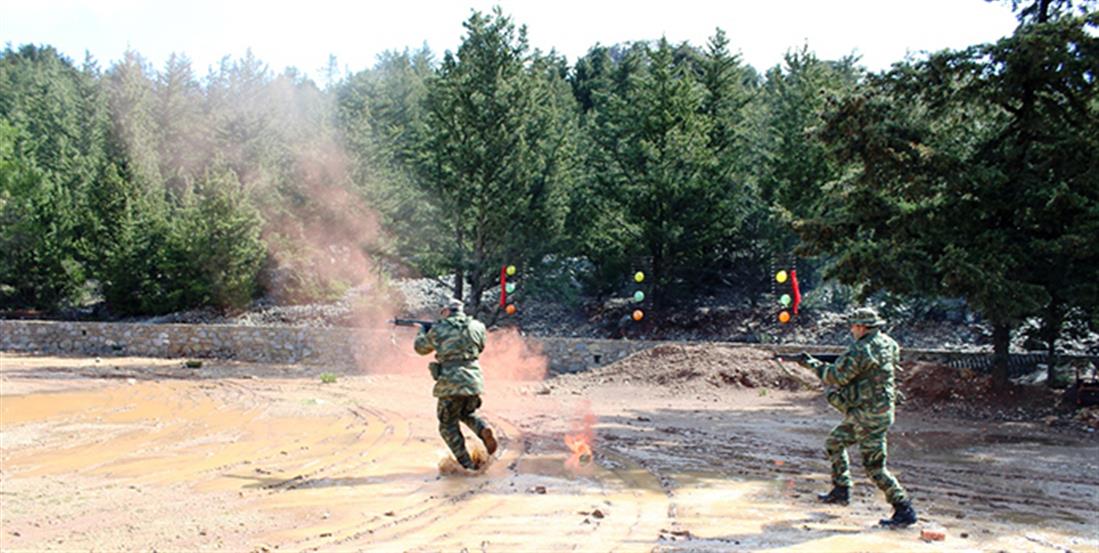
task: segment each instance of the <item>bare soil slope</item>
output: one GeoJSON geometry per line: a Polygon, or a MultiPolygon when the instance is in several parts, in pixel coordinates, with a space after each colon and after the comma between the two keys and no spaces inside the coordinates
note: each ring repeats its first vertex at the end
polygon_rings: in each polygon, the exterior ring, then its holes
{"type": "Polygon", "coordinates": [[[773,353],[760,349],[719,344],[666,344],[639,352],[586,374],[582,378],[629,382],[682,388],[699,386],[703,387],[764,388],[797,391],[818,388],[818,381],[812,371],[796,364],[775,359],[773,353]]]}

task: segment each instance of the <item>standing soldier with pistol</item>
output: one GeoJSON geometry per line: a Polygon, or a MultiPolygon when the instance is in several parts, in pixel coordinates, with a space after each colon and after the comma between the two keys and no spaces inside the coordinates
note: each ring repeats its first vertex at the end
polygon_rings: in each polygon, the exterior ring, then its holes
{"type": "Polygon", "coordinates": [[[899,345],[879,329],[885,323],[872,308],[862,308],[854,311],[848,320],[855,342],[832,364],[825,363],[803,353],[802,360],[816,372],[826,386],[829,403],[844,414],[844,420],[832,430],[826,442],[827,454],[831,462],[833,490],[820,496],[821,502],[847,505],[851,480],[846,448],[858,443],[865,471],[895,508],[892,518],[880,520],[881,526],[904,527],[916,522],[917,516],[905,491],[886,467],[887,449],[887,432],[894,421],[895,391],[895,368],[899,360],[899,345]]]}
{"type": "Polygon", "coordinates": [[[481,322],[465,314],[461,300],[450,298],[442,308],[441,319],[429,325],[423,324],[414,341],[414,350],[422,356],[435,352],[436,361],[428,365],[435,383],[432,394],[438,399],[437,412],[439,423],[439,432],[461,466],[469,470],[475,470],[479,468],[472,460],[466,447],[459,423],[464,423],[482,440],[490,456],[497,450],[497,443],[492,429],[474,413],[482,404],[480,395],[483,391],[483,379],[478,359],[485,346],[486,328],[481,322]]]}

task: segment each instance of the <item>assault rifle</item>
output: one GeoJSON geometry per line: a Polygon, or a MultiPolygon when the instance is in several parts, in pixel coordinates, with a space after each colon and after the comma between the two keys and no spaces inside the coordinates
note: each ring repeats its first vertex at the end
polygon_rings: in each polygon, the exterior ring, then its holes
{"type": "MultiPolygon", "coordinates": [[[[775,353],[773,357],[778,360],[783,361],[801,362],[807,354],[804,352],[799,353],[789,353],[785,354],[781,353],[775,353]]],[[[823,362],[830,363],[834,362],[839,358],[840,354],[812,354],[812,357],[823,362]]]]}
{"type": "Polygon", "coordinates": [[[414,326],[419,325],[425,333],[430,330],[434,323],[431,321],[408,319],[398,319],[396,318],[390,321],[393,324],[399,326],[414,326]]]}

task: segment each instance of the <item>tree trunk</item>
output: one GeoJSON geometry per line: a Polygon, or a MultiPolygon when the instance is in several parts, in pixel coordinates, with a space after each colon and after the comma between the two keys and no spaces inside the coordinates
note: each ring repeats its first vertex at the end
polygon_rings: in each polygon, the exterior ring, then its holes
{"type": "Polygon", "coordinates": [[[654,311],[661,311],[666,302],[665,294],[666,288],[663,278],[664,266],[664,261],[662,249],[659,245],[650,249],[652,257],[651,264],[651,274],[645,278],[652,280],[652,292],[653,300],[651,304],[654,311]]]}
{"type": "Polygon", "coordinates": [[[460,300],[464,300],[464,273],[463,268],[460,266],[455,268],[455,276],[454,297],[460,300]]]}
{"type": "Polygon", "coordinates": [[[461,221],[456,222],[456,245],[458,253],[458,258],[456,261],[454,269],[455,276],[454,293],[454,297],[460,300],[464,300],[464,283],[465,279],[464,274],[464,257],[462,254],[464,246],[464,235],[461,221]]]}
{"type": "Polygon", "coordinates": [[[1037,17],[1038,23],[1044,23],[1048,22],[1049,18],[1049,7],[1052,0],[1039,0],[1038,4],[1038,12],[1037,17]]]}
{"type": "Polygon", "coordinates": [[[1062,322],[1062,316],[1061,311],[1057,302],[1051,301],[1048,307],[1043,326],[1042,338],[1046,341],[1048,354],[1047,361],[1047,386],[1051,387],[1054,385],[1056,361],[1056,340],[1059,335],[1062,322]]]}
{"type": "Polygon", "coordinates": [[[470,313],[476,316],[478,313],[481,306],[481,300],[485,287],[479,275],[475,273],[471,278],[470,290],[471,294],[471,306],[470,313]]]}
{"type": "Polygon", "coordinates": [[[992,379],[994,388],[1002,390],[1007,388],[1009,384],[1008,357],[1010,344],[1010,335],[1011,327],[1005,323],[994,323],[993,330],[993,348],[994,346],[993,358],[992,379]]]}

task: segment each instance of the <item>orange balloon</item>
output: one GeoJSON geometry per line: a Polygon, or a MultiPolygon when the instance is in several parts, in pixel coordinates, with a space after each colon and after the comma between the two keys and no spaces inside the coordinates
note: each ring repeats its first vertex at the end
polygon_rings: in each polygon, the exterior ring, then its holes
{"type": "Polygon", "coordinates": [[[643,320],[641,319],[645,316],[642,310],[634,310],[632,316],[633,320],[638,321],[643,320]]]}
{"type": "Polygon", "coordinates": [[[780,323],[785,324],[789,322],[791,318],[790,313],[786,311],[782,311],[778,316],[778,319],[780,323]]]}
{"type": "Polygon", "coordinates": [[[514,315],[517,311],[517,307],[513,304],[508,304],[505,310],[508,315],[514,315]]]}

